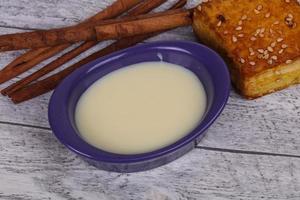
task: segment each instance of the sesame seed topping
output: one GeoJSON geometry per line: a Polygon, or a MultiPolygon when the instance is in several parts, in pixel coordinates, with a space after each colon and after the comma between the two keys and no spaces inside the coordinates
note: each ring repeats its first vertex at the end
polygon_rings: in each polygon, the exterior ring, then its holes
{"type": "Polygon", "coordinates": [[[241,18],[242,20],[246,20],[247,19],[247,15],[243,15],[241,18]]]}
{"type": "Polygon", "coordinates": [[[270,28],[269,31],[272,35],[273,33],[273,29],[270,28]]]}
{"type": "Polygon", "coordinates": [[[232,40],[234,43],[237,42],[237,37],[236,36],[232,36],[232,40]]]}
{"type": "Polygon", "coordinates": [[[223,32],[225,36],[226,35],[228,34],[228,31],[225,31],[223,32]]]}
{"type": "Polygon", "coordinates": [[[268,64],[272,65],[273,64],[273,60],[271,59],[269,59],[268,62],[268,64]]]}
{"type": "Polygon", "coordinates": [[[262,49],[258,49],[257,51],[262,54],[264,53],[264,50],[262,49]]]}
{"type": "Polygon", "coordinates": [[[282,49],[277,52],[280,54],[282,54],[284,50],[285,49],[282,49]]]}
{"type": "Polygon", "coordinates": [[[276,46],[276,42],[272,42],[270,46],[273,48],[276,46]]]}
{"type": "Polygon", "coordinates": [[[288,16],[290,19],[293,19],[293,15],[289,13],[288,16]]]}
{"type": "Polygon", "coordinates": [[[271,14],[270,12],[269,12],[265,14],[265,18],[269,18],[271,14]]]}
{"type": "Polygon", "coordinates": [[[243,29],[242,28],[241,26],[237,26],[239,27],[235,27],[237,28],[235,29],[239,31],[243,29]]]}
{"type": "Polygon", "coordinates": [[[256,56],[260,59],[263,59],[264,57],[264,55],[263,54],[259,54],[256,56]]]}
{"type": "Polygon", "coordinates": [[[261,4],[259,5],[255,8],[259,11],[261,11],[263,7],[261,4]]]}
{"type": "Polygon", "coordinates": [[[269,58],[269,54],[266,54],[261,57],[266,60],[269,58]]]}
{"type": "Polygon", "coordinates": [[[267,46],[267,50],[270,52],[273,52],[275,50],[270,46],[268,48],[267,46]]]}
{"type": "Polygon", "coordinates": [[[222,21],[219,21],[217,24],[218,28],[219,27],[222,25],[222,21]]]}
{"type": "Polygon", "coordinates": [[[255,41],[257,38],[253,36],[249,39],[252,41],[255,41]]]}
{"type": "Polygon", "coordinates": [[[202,10],[202,8],[200,4],[198,7],[197,5],[197,10],[200,11],[202,10]]]}
{"type": "Polygon", "coordinates": [[[240,61],[242,64],[245,63],[245,59],[241,58],[240,57],[240,61]]]}
{"type": "Polygon", "coordinates": [[[259,10],[255,9],[254,10],[255,14],[259,14],[261,12],[259,10]]]}
{"type": "Polygon", "coordinates": [[[240,26],[244,23],[243,22],[241,19],[238,23],[239,27],[240,26]]]}
{"type": "Polygon", "coordinates": [[[257,64],[253,61],[252,61],[248,63],[252,66],[256,65],[257,64]]]}
{"type": "Polygon", "coordinates": [[[277,25],[279,24],[279,21],[276,21],[272,24],[277,25]]]}
{"type": "Polygon", "coordinates": [[[284,49],[288,48],[288,45],[287,44],[283,44],[280,46],[284,49]]]}
{"type": "Polygon", "coordinates": [[[274,54],[271,58],[271,59],[276,60],[279,58],[275,55],[274,54]]]}
{"type": "Polygon", "coordinates": [[[260,34],[261,33],[261,29],[259,28],[257,29],[256,30],[254,35],[256,36],[260,34]]]}
{"type": "Polygon", "coordinates": [[[238,34],[238,38],[239,36],[240,38],[245,36],[243,35],[245,34],[240,33],[242,34],[238,34]]]}
{"type": "Polygon", "coordinates": [[[286,62],[284,63],[288,64],[292,63],[292,60],[286,60],[286,62]]]}
{"type": "Polygon", "coordinates": [[[279,38],[278,37],[277,42],[281,42],[285,39],[282,38],[279,38]]]}

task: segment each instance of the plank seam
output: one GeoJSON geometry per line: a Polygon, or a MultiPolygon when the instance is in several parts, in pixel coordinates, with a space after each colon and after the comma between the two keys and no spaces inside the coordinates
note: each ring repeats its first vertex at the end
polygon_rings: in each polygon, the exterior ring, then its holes
{"type": "Polygon", "coordinates": [[[285,154],[275,153],[266,152],[258,151],[249,151],[245,150],[231,149],[220,148],[210,147],[201,146],[197,146],[194,148],[198,149],[210,151],[224,152],[229,153],[241,154],[256,155],[269,156],[282,157],[299,158],[300,158],[300,155],[285,154]]]}
{"type": "Polygon", "coordinates": [[[20,126],[29,128],[33,128],[45,130],[51,130],[51,128],[47,127],[40,126],[34,125],[25,124],[21,123],[9,122],[4,121],[0,121],[0,124],[2,124],[16,126],[20,126]]]}

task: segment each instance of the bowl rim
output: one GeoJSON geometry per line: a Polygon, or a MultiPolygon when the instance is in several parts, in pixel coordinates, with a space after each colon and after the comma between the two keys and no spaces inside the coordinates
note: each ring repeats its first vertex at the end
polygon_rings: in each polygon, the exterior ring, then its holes
{"type": "MultiPolygon", "coordinates": [[[[156,42],[152,42],[141,44],[121,50],[103,57],[101,57],[83,66],[76,70],[63,80],[54,91],[50,99],[48,110],[48,120],[53,133],[62,144],[75,153],[87,158],[97,161],[108,163],[125,163],[140,162],[153,159],[173,152],[193,142],[207,130],[219,116],[223,110],[228,100],[230,91],[230,75],[226,64],[219,54],[218,54],[207,46],[197,43],[189,41],[160,41],[156,42]],[[85,71],[87,73],[95,67],[108,63],[114,59],[122,59],[123,56],[134,54],[136,57],[139,50],[152,49],[161,49],[161,48],[173,50],[175,48],[191,51],[199,50],[208,53],[211,58],[218,62],[220,73],[223,73],[222,82],[222,94],[218,94],[218,101],[214,108],[213,113],[209,112],[204,118],[204,119],[208,118],[207,122],[203,125],[203,119],[198,125],[198,126],[202,125],[201,129],[196,131],[196,133],[191,132],[175,143],[154,151],[142,154],[124,155],[117,154],[103,151],[89,144],[79,137],[74,128],[67,127],[64,131],[66,123],[71,123],[63,110],[63,104],[67,102],[69,95],[67,95],[73,88],[72,86],[77,77],[77,80],[85,71]],[[71,133],[72,137],[78,137],[75,141],[71,138],[64,137],[64,133],[71,133]]],[[[213,104],[215,104],[216,99],[213,99],[213,104]]]]}

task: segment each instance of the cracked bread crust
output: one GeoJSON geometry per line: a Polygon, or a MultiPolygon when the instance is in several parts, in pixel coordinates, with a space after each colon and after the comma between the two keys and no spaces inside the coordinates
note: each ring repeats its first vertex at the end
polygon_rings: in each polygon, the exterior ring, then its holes
{"type": "Polygon", "coordinates": [[[232,80],[237,89],[247,98],[255,98],[284,88],[296,83],[300,83],[300,4],[295,0],[276,0],[272,1],[266,0],[251,0],[247,1],[241,0],[210,0],[198,6],[194,12],[193,28],[201,41],[218,51],[226,59],[229,64],[232,80]]]}

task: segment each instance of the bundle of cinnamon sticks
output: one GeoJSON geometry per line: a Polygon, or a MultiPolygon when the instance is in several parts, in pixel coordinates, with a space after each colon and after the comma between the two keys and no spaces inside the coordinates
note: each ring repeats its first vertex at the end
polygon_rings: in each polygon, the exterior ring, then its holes
{"type": "Polygon", "coordinates": [[[146,14],[167,1],[165,0],[116,0],[112,5],[85,21],[70,27],[56,29],[4,35],[0,36],[0,51],[6,51],[24,49],[29,49],[27,52],[14,60],[0,71],[0,84],[1,84],[18,76],[60,52],[70,47],[75,43],[82,42],[82,44],[66,53],[57,59],[49,63],[30,75],[1,90],[1,93],[11,98],[14,103],[19,103],[33,98],[52,90],[68,75],[78,68],[100,57],[108,54],[131,46],[160,33],[177,27],[190,25],[192,11],[181,8],[186,4],[186,0],[179,0],[167,10],[159,13],[146,14]],[[94,53],[74,64],[62,70],[55,74],[43,79],[44,76],[63,65],[97,44],[103,40],[117,40],[110,45],[94,53]]]}

